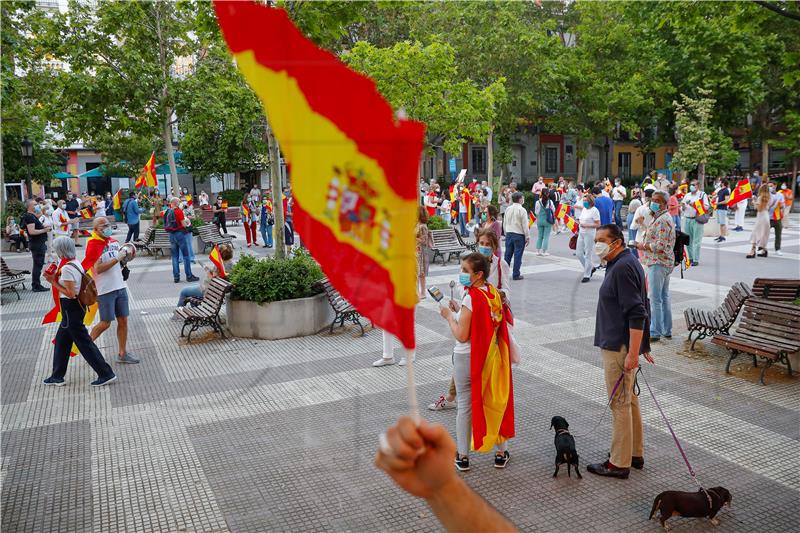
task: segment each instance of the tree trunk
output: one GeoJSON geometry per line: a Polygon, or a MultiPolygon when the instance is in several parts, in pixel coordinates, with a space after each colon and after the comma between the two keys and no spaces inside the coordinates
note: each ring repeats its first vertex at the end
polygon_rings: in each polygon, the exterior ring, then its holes
{"type": "Polygon", "coordinates": [[[769,146],[767,140],[763,140],[762,143],[761,161],[762,171],[762,180],[766,182],[768,178],[769,170],[769,146]]]}
{"type": "Polygon", "coordinates": [[[175,196],[180,196],[180,188],[177,177],[177,171],[172,143],[172,135],[170,123],[171,121],[172,109],[168,107],[166,110],[166,115],[163,132],[163,138],[165,146],[165,151],[167,155],[170,172],[170,182],[167,188],[168,191],[172,190],[172,194],[175,196]]]}
{"type": "Polygon", "coordinates": [[[274,228],[275,257],[279,259],[285,258],[285,241],[284,236],[285,214],[283,210],[282,189],[280,176],[279,153],[279,148],[268,118],[267,117],[265,132],[269,152],[270,170],[270,177],[272,193],[274,228]]]}
{"type": "Polygon", "coordinates": [[[705,187],[705,163],[700,163],[697,168],[698,172],[698,179],[697,177],[698,184],[699,191],[703,191],[705,187]]]}
{"type": "Polygon", "coordinates": [[[488,134],[487,143],[487,181],[490,187],[493,192],[493,197],[496,197],[499,193],[499,188],[498,184],[494,183],[493,168],[493,127],[488,134]]]}
{"type": "Polygon", "coordinates": [[[577,161],[576,183],[582,183],[583,181],[584,162],[584,158],[579,157],[577,161]]]}

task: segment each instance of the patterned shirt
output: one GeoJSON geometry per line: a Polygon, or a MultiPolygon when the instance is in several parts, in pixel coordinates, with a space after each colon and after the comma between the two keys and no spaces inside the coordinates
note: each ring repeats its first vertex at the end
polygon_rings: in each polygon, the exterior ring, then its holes
{"type": "Polygon", "coordinates": [[[643,242],[644,249],[641,254],[641,263],[646,266],[659,265],[670,268],[674,267],[674,258],[675,228],[673,219],[669,216],[667,211],[661,211],[652,222],[647,226],[643,242]]]}

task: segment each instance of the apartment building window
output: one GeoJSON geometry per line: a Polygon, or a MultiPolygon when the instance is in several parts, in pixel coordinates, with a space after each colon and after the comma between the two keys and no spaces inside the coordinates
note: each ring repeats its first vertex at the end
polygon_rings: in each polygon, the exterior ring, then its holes
{"type": "Polygon", "coordinates": [[[656,156],[654,152],[648,152],[644,154],[644,175],[648,175],[651,171],[656,169],[656,156]]]}
{"type": "Polygon", "coordinates": [[[618,171],[619,177],[625,179],[630,178],[631,174],[631,152],[620,152],[618,155],[618,171]]]}
{"type": "Polygon", "coordinates": [[[486,173],[486,147],[473,147],[471,150],[472,165],[470,171],[476,173],[486,173]]]}
{"type": "Polygon", "coordinates": [[[558,147],[545,147],[545,173],[550,174],[554,174],[558,172],[558,147]]]}

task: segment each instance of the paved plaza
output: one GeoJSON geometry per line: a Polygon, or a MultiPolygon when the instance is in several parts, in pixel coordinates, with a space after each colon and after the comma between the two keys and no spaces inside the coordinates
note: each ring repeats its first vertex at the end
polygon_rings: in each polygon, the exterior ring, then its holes
{"type": "MultiPolygon", "coordinates": [[[[428,531],[441,529],[427,505],[396,488],[372,463],[380,432],[406,410],[405,368],[370,366],[380,356],[381,336],[376,329],[359,338],[353,330],[281,341],[227,340],[201,335],[190,345],[178,339],[180,324],[169,320],[181,286],[172,284],[170,260],[141,256],[131,263],[129,350],[143,361],[138,365],[114,365],[119,381],[98,391],[89,388],[92,372],[80,356],[71,361],[66,387],[44,387],[39,382],[49,374],[55,325],[40,326],[42,315],[50,308],[51,294],[23,291],[21,300],[2,294],[2,531],[88,531],[239,532],[266,531],[428,531]]],[[[525,531],[659,531],[658,523],[646,521],[654,496],[664,490],[695,490],[679,454],[643,383],[641,399],[645,428],[645,468],[623,481],[592,476],[584,465],[604,459],[610,442],[610,414],[591,432],[603,411],[606,397],[599,353],[591,344],[599,277],[581,285],[581,268],[563,234],[554,238],[550,258],[525,253],[522,281],[513,282],[511,295],[523,361],[514,372],[517,437],[510,443],[511,461],[504,471],[493,469],[491,456],[475,455],[465,481],[525,531]],[[554,450],[549,421],[553,415],[565,416],[576,439],[584,478],[552,477],[554,450]]],[[[733,495],[732,507],[720,512],[721,526],[714,528],[705,520],[673,518],[670,522],[678,531],[797,531],[796,510],[800,495],[800,377],[787,378],[780,368],[769,369],[766,387],[757,383],[758,374],[740,357],[729,376],[724,373],[725,352],[706,341],[693,353],[688,350],[682,311],[689,306],[715,307],[736,280],[751,283],[755,277],[798,277],[800,273],[800,216],[791,215],[784,230],[784,257],[745,260],[752,219],[724,245],[705,238],[700,266],[672,278],[675,338],[653,345],[657,365],[643,368],[704,486],[725,486],[733,495]]],[[[416,383],[421,403],[429,403],[447,388],[453,340],[430,298],[418,306],[416,383]]],[[[454,264],[432,267],[428,285],[445,286],[459,271],[454,264]]],[[[424,416],[455,431],[455,411],[424,412],[424,416]]],[[[97,341],[108,360],[117,352],[113,328],[97,341]]],[[[4,254],[12,268],[30,268],[30,255],[4,254]]]]}

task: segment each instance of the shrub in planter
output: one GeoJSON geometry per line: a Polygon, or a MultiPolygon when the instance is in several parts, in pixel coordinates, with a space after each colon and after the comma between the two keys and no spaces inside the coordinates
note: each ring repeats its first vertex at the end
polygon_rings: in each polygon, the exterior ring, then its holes
{"type": "Polygon", "coordinates": [[[281,259],[269,258],[258,259],[253,256],[245,255],[236,263],[228,277],[234,286],[232,295],[232,299],[251,301],[258,303],[264,303],[309,297],[322,292],[319,288],[315,287],[315,283],[324,277],[319,266],[310,255],[302,251],[297,251],[292,258],[281,259]]]}
{"type": "MultiPolygon", "coordinates": [[[[201,217],[196,217],[190,219],[192,226],[192,235],[199,235],[198,228],[209,223],[203,221],[201,217]]],[[[153,225],[154,228],[158,229],[162,229],[164,226],[164,221],[163,217],[158,217],[153,225]]]]}
{"type": "Polygon", "coordinates": [[[236,189],[232,189],[223,191],[218,195],[228,202],[228,206],[230,207],[241,206],[244,196],[244,192],[236,189]]]}
{"type": "Polygon", "coordinates": [[[444,219],[437,215],[433,215],[435,216],[430,217],[427,223],[428,229],[433,230],[448,229],[448,225],[444,219]]]}

